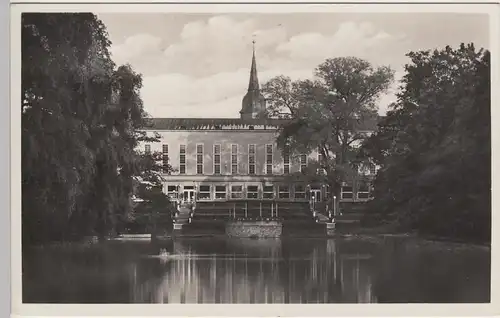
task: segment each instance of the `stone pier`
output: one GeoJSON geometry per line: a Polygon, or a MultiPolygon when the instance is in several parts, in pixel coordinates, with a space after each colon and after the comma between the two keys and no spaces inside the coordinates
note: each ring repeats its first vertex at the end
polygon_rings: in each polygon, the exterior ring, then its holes
{"type": "Polygon", "coordinates": [[[230,222],[226,224],[226,235],[230,237],[255,237],[259,238],[270,237],[281,237],[283,224],[281,222],[273,221],[238,221],[236,222],[230,222]]]}

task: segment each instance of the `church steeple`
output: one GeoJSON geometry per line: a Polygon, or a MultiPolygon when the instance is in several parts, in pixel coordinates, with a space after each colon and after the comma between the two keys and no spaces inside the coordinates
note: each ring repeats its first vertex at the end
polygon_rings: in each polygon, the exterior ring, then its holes
{"type": "Polygon", "coordinates": [[[266,109],[266,104],[264,96],[261,94],[258,80],[256,60],[255,53],[255,40],[252,41],[253,47],[252,58],[249,81],[248,90],[242,101],[242,109],[240,113],[241,118],[244,119],[255,118],[264,114],[266,109]]]}
{"type": "Polygon", "coordinates": [[[252,41],[253,47],[253,51],[251,67],[250,74],[250,78],[249,82],[248,91],[256,90],[260,90],[259,83],[257,73],[256,59],[255,56],[255,40],[252,41]]]}

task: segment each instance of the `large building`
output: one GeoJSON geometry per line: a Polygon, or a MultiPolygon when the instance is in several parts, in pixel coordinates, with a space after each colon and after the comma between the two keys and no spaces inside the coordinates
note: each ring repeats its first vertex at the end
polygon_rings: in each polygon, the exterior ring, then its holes
{"type": "MultiPolygon", "coordinates": [[[[174,118],[153,118],[149,133],[157,132],[161,138],[161,143],[142,144],[141,148],[147,152],[162,152],[165,164],[170,164],[175,170],[164,175],[165,181],[163,189],[170,197],[179,198],[185,201],[222,201],[248,199],[306,201],[313,196],[316,201],[325,201],[329,195],[328,187],[317,184],[307,184],[300,182],[289,183],[287,176],[305,168],[311,159],[317,159],[318,153],[303,155],[283,154],[278,149],[275,142],[277,130],[287,120],[267,118],[260,116],[266,108],[266,101],[260,90],[258,78],[255,50],[252,57],[249,83],[247,92],[243,99],[239,118],[174,118]]],[[[342,189],[341,200],[354,201],[367,200],[370,196],[368,186],[347,184],[342,189]]]]}

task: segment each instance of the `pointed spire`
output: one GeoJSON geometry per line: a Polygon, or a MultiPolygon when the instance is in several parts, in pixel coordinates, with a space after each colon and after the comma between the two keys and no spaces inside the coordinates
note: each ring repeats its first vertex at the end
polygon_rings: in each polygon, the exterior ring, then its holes
{"type": "Polygon", "coordinates": [[[256,59],[255,48],[255,40],[252,41],[253,47],[252,63],[251,65],[250,76],[248,90],[242,101],[242,108],[240,112],[240,116],[244,119],[255,118],[259,116],[265,112],[266,108],[266,102],[265,98],[260,91],[258,78],[257,73],[256,59]]]}
{"type": "Polygon", "coordinates": [[[252,62],[251,67],[248,91],[255,91],[259,90],[259,83],[257,73],[256,61],[255,54],[255,38],[252,42],[253,48],[252,62]]]}

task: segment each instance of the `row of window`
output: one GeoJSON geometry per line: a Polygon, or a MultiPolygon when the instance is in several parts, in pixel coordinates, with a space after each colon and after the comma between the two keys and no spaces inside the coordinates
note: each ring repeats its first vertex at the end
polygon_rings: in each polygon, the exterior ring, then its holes
{"type": "MultiPolygon", "coordinates": [[[[230,199],[242,199],[245,197],[243,189],[244,189],[243,185],[233,185],[229,186],[223,185],[200,185],[197,194],[197,200],[227,199],[227,190],[229,190],[230,199]],[[213,190],[213,197],[212,194],[212,188],[213,190]]],[[[276,197],[280,199],[291,199],[290,185],[278,185],[276,193],[274,185],[263,186],[261,194],[259,190],[259,186],[255,185],[248,185],[246,188],[246,199],[275,199],[276,197]]],[[[306,186],[299,184],[293,186],[294,191],[293,196],[294,199],[306,199],[306,186]]],[[[358,189],[357,194],[357,199],[368,199],[370,195],[369,187],[365,185],[361,185],[358,189]]],[[[341,199],[353,199],[353,186],[344,186],[341,190],[341,199]]],[[[178,193],[176,185],[169,185],[167,188],[167,195],[173,198],[177,198],[178,193]]],[[[330,193],[327,187],[326,198],[330,198],[330,193]]]]}
{"type": "MultiPolygon", "coordinates": [[[[256,145],[251,143],[248,147],[248,174],[252,175],[256,175],[256,145]]],[[[204,174],[204,144],[196,144],[196,174],[204,174]]],[[[213,174],[221,174],[221,145],[216,143],[213,147],[213,174]]],[[[273,175],[273,145],[269,144],[266,147],[266,175],[273,175]]],[[[231,174],[238,174],[238,145],[232,143],[231,148],[231,174]]],[[[186,174],[186,145],[179,145],[179,174],[186,174]]],[[[169,148],[167,144],[162,144],[162,162],[165,173],[168,168],[168,156],[169,148]]],[[[284,157],[284,173],[287,174],[290,172],[290,157],[288,153],[284,157]]],[[[300,160],[301,164],[301,169],[305,169],[307,162],[307,156],[303,155],[300,160]]],[[[145,146],[145,153],[151,153],[151,146],[147,144],[145,146]]]]}
{"type": "MultiPolygon", "coordinates": [[[[370,197],[370,191],[368,186],[366,185],[362,185],[358,188],[357,195],[357,199],[369,199],[370,197]]],[[[341,198],[344,199],[352,199],[354,198],[353,187],[351,186],[343,186],[341,190],[341,198]]]]}
{"type": "MultiPolygon", "coordinates": [[[[248,147],[248,174],[252,175],[256,175],[256,145],[251,143],[248,147]]],[[[196,174],[204,174],[204,144],[196,144],[196,174]]],[[[213,147],[213,174],[221,174],[221,145],[216,143],[213,147]]],[[[267,143],[266,148],[266,159],[265,172],[268,176],[273,174],[273,145],[267,143]]],[[[231,174],[238,174],[238,144],[231,144],[231,174]]],[[[179,174],[186,174],[186,145],[179,145],[179,174]]],[[[283,174],[290,174],[290,152],[285,148],[283,155],[283,174]]],[[[169,149],[168,144],[162,144],[162,161],[164,173],[168,171],[168,155],[169,149]]],[[[305,171],[307,164],[307,154],[301,154],[299,158],[301,172],[305,171]]],[[[371,165],[367,168],[365,167],[359,171],[373,174],[377,173],[375,165],[371,165]],[[363,171],[367,169],[369,171],[363,171]]],[[[151,153],[151,146],[146,143],[145,148],[145,153],[151,153]]],[[[318,162],[322,162],[322,156],[320,150],[318,153],[318,162]]]]}

